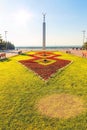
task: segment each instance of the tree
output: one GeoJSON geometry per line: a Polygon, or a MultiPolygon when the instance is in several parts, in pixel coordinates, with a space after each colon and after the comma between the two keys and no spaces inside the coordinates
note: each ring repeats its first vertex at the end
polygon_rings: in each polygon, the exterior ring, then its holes
{"type": "Polygon", "coordinates": [[[13,45],[12,43],[8,41],[8,42],[1,40],[0,41],[0,50],[2,50],[11,49],[9,50],[15,49],[14,43],[13,45]]]}
{"type": "Polygon", "coordinates": [[[6,46],[6,49],[11,49],[9,50],[15,49],[14,43],[13,45],[12,43],[8,41],[9,42],[5,42],[6,46]]]}
{"type": "Polygon", "coordinates": [[[15,49],[14,43],[13,45],[12,43],[8,41],[8,42],[3,40],[1,34],[0,35],[0,50],[4,50],[11,49],[9,50],[14,49],[15,49]]]}
{"type": "Polygon", "coordinates": [[[87,50],[87,42],[85,42],[82,47],[82,48],[87,50]]]}

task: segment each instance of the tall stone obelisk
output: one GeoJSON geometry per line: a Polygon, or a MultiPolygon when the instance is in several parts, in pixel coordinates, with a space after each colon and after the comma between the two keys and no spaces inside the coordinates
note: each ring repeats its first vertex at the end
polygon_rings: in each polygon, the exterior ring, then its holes
{"type": "Polygon", "coordinates": [[[47,49],[46,48],[46,25],[45,18],[46,14],[43,13],[43,50],[47,49]]]}

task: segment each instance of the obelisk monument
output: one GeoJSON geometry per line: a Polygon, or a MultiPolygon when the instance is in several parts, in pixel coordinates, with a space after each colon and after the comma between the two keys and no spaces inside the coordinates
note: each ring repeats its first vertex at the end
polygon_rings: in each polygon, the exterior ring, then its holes
{"type": "Polygon", "coordinates": [[[47,49],[46,48],[46,25],[45,18],[46,14],[44,12],[43,14],[43,50],[47,49]]]}

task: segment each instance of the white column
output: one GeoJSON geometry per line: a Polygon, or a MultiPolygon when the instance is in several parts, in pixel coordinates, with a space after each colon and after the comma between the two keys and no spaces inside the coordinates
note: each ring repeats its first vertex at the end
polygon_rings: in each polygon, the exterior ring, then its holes
{"type": "Polygon", "coordinates": [[[46,29],[45,16],[47,14],[43,14],[43,50],[47,49],[46,48],[46,29]]]}

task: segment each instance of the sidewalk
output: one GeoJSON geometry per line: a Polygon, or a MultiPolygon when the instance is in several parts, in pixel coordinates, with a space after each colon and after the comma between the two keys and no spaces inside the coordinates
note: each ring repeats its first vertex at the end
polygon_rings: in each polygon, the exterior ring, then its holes
{"type": "Polygon", "coordinates": [[[71,49],[67,50],[63,49],[65,50],[61,50],[61,51],[66,53],[66,51],[70,51],[70,55],[71,54],[78,56],[83,57],[83,53],[87,53],[87,51],[85,50],[75,50],[71,49]]]}
{"type": "Polygon", "coordinates": [[[5,52],[6,54],[7,59],[8,58],[14,56],[19,55],[19,52],[25,53],[29,51],[30,50],[26,50],[24,49],[22,50],[10,50],[5,52]]]}

